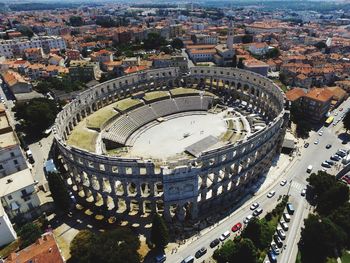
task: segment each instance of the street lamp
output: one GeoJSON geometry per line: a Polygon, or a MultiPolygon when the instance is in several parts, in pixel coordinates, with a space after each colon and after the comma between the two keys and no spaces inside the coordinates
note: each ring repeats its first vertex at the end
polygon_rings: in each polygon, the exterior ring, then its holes
{"type": "Polygon", "coordinates": [[[288,191],[287,192],[287,197],[289,195],[290,187],[291,189],[292,180],[292,178],[289,183],[288,191]]]}

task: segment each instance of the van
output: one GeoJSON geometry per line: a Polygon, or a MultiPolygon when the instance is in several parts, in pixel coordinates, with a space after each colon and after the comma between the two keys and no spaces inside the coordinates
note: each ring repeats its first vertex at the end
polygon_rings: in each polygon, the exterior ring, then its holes
{"type": "Polygon", "coordinates": [[[194,257],[193,256],[189,256],[185,258],[181,263],[193,263],[194,261],[194,257]]]}
{"type": "Polygon", "coordinates": [[[290,203],[288,203],[287,206],[287,210],[290,215],[293,215],[295,210],[292,204],[290,203]]]}
{"type": "Polygon", "coordinates": [[[290,216],[288,213],[283,213],[283,217],[286,222],[290,222],[291,217],[290,216]]]}
{"type": "Polygon", "coordinates": [[[312,165],[310,165],[308,166],[306,171],[308,172],[306,173],[311,173],[312,169],[313,169],[312,165]]]}

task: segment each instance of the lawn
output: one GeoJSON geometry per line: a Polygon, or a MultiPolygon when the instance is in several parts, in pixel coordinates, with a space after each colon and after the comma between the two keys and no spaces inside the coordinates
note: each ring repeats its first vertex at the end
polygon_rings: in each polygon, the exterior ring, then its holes
{"type": "Polygon", "coordinates": [[[74,146],[88,151],[95,152],[96,148],[96,141],[98,134],[98,132],[89,129],[85,127],[85,121],[81,122],[74,128],[72,132],[69,136],[67,142],[68,145],[74,146]]]}
{"type": "Polygon", "coordinates": [[[350,253],[346,251],[343,251],[343,254],[341,258],[342,262],[343,263],[350,263],[350,253]]]}
{"type": "Polygon", "coordinates": [[[116,108],[121,111],[125,111],[137,105],[142,104],[142,102],[140,100],[129,98],[125,99],[122,100],[114,104],[115,108],[116,108]]]}
{"type": "Polygon", "coordinates": [[[87,128],[95,129],[100,130],[104,123],[110,119],[118,114],[111,106],[107,106],[95,112],[88,117],[86,123],[87,128]]]}
{"type": "Polygon", "coordinates": [[[289,91],[288,90],[286,86],[279,80],[277,79],[272,80],[276,83],[274,84],[276,84],[285,92],[289,91]]]}
{"type": "Polygon", "coordinates": [[[170,90],[171,94],[174,96],[186,94],[199,94],[199,91],[195,89],[189,88],[185,88],[179,87],[181,88],[177,88],[170,90]]]}
{"type": "Polygon", "coordinates": [[[144,100],[148,101],[152,101],[160,98],[169,98],[169,96],[168,92],[164,91],[152,91],[154,92],[149,92],[145,94],[144,99],[144,100]]]}

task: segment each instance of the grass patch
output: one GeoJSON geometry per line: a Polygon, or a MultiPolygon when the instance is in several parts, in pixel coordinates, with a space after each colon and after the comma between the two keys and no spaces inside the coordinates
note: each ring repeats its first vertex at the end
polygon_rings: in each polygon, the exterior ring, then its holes
{"type": "Polygon", "coordinates": [[[170,91],[173,96],[181,95],[186,94],[184,95],[195,94],[199,94],[199,91],[195,89],[190,88],[186,88],[178,87],[180,88],[176,88],[171,90],[170,91]]]}
{"type": "Polygon", "coordinates": [[[346,251],[343,251],[342,258],[341,256],[342,263],[350,263],[350,253],[346,251]]]}
{"type": "Polygon", "coordinates": [[[16,251],[19,247],[20,241],[19,243],[19,239],[16,240],[2,248],[1,247],[0,254],[0,258],[4,258],[8,257],[11,253],[16,251]]]}
{"type": "Polygon", "coordinates": [[[118,103],[115,103],[114,107],[121,111],[125,111],[137,105],[139,105],[143,103],[139,100],[130,98],[128,98],[117,102],[118,103]]]}
{"type": "Polygon", "coordinates": [[[288,90],[286,86],[286,85],[283,84],[280,80],[276,79],[273,80],[275,84],[279,86],[284,92],[287,92],[288,90]]]}
{"type": "Polygon", "coordinates": [[[229,130],[227,131],[226,131],[222,138],[223,141],[229,141],[231,138],[233,134],[233,131],[229,130]]]}
{"type": "Polygon", "coordinates": [[[144,100],[148,101],[152,101],[160,98],[169,98],[169,96],[168,92],[164,91],[152,91],[154,92],[149,92],[145,94],[144,99],[144,100]]]}
{"type": "Polygon", "coordinates": [[[334,258],[327,258],[326,263],[337,263],[337,260],[334,258]]]}
{"type": "Polygon", "coordinates": [[[302,261],[301,260],[301,256],[300,251],[298,251],[295,263],[301,263],[302,261]]]}
{"type": "Polygon", "coordinates": [[[85,122],[81,122],[74,128],[72,132],[69,136],[67,142],[68,145],[74,146],[88,151],[95,152],[96,148],[96,141],[98,134],[98,132],[91,130],[87,129],[85,126],[85,122]]]}
{"type": "Polygon", "coordinates": [[[117,112],[113,110],[113,107],[111,107],[107,106],[107,107],[101,109],[95,112],[89,116],[86,120],[86,124],[87,128],[96,129],[101,129],[101,128],[106,121],[107,121],[118,114],[117,112]]]}
{"type": "Polygon", "coordinates": [[[234,120],[229,120],[227,121],[228,125],[228,129],[232,130],[234,126],[233,121],[234,120]]]}

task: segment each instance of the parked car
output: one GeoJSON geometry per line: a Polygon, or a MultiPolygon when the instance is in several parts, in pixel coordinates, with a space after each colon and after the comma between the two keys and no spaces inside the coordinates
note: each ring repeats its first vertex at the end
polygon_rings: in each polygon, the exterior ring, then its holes
{"type": "Polygon", "coordinates": [[[280,183],[281,187],[282,186],[286,185],[287,181],[288,180],[282,180],[280,183]]]}
{"type": "Polygon", "coordinates": [[[249,222],[253,217],[252,215],[248,215],[244,220],[244,222],[243,220],[244,224],[248,224],[249,222]]]}
{"type": "Polygon", "coordinates": [[[331,164],[330,166],[327,162],[323,161],[325,162],[322,162],[321,166],[327,168],[331,168],[331,164]]]}
{"type": "Polygon", "coordinates": [[[319,136],[322,136],[323,134],[323,130],[322,130],[318,132],[319,136]]]}
{"type": "Polygon", "coordinates": [[[217,238],[215,239],[212,241],[211,240],[210,247],[212,248],[216,247],[220,242],[221,241],[217,238]]]}
{"type": "Polygon", "coordinates": [[[259,204],[255,202],[256,203],[253,203],[250,207],[251,210],[255,210],[258,206],[259,208],[259,204]]]}
{"type": "Polygon", "coordinates": [[[301,196],[305,196],[306,194],[306,188],[304,188],[303,190],[302,188],[301,195],[301,196]]]}
{"type": "Polygon", "coordinates": [[[334,161],[337,161],[341,160],[341,157],[335,154],[336,155],[333,155],[329,158],[334,161]]]}
{"type": "Polygon", "coordinates": [[[282,228],[284,231],[288,231],[289,228],[287,223],[285,221],[281,221],[280,224],[282,228]]]}
{"type": "Polygon", "coordinates": [[[319,139],[318,139],[314,141],[314,144],[317,145],[319,144],[319,139]]]}
{"type": "Polygon", "coordinates": [[[271,244],[271,248],[273,252],[277,255],[281,254],[280,253],[280,250],[275,242],[272,242],[271,244]]]}
{"type": "Polygon", "coordinates": [[[273,251],[269,251],[268,253],[268,257],[271,263],[277,263],[277,259],[276,256],[273,251]]]}
{"type": "Polygon", "coordinates": [[[276,234],[273,236],[273,239],[278,247],[279,248],[281,248],[283,245],[283,243],[279,236],[276,234]]]}
{"type": "Polygon", "coordinates": [[[329,149],[333,146],[331,144],[327,144],[326,147],[326,149],[329,149]]]}
{"type": "Polygon", "coordinates": [[[220,238],[219,236],[220,241],[224,241],[225,240],[230,236],[230,232],[228,231],[226,231],[222,234],[221,234],[220,238]]]}
{"type": "Polygon", "coordinates": [[[326,160],[325,162],[327,162],[330,166],[331,164],[331,166],[335,164],[334,162],[330,160],[326,160]]]}
{"type": "Polygon", "coordinates": [[[304,148],[308,148],[309,144],[310,143],[305,143],[304,146],[304,148]]]}
{"type": "Polygon", "coordinates": [[[239,222],[235,224],[231,229],[233,232],[237,232],[238,231],[242,228],[242,224],[239,222]]]}
{"type": "Polygon", "coordinates": [[[286,236],[285,232],[284,231],[281,227],[277,227],[277,233],[281,239],[281,240],[285,240],[286,236]]]}
{"type": "Polygon", "coordinates": [[[271,191],[267,194],[268,199],[269,198],[272,198],[274,196],[276,192],[273,190],[271,191]]]}
{"type": "Polygon", "coordinates": [[[207,253],[207,249],[204,247],[200,248],[195,254],[195,256],[197,259],[201,257],[205,254],[207,253]]]}
{"type": "Polygon", "coordinates": [[[256,209],[253,213],[253,216],[257,216],[261,214],[263,211],[263,209],[261,208],[256,209]]]}

